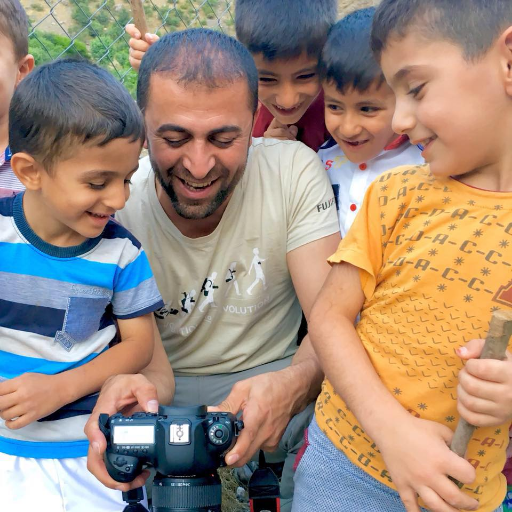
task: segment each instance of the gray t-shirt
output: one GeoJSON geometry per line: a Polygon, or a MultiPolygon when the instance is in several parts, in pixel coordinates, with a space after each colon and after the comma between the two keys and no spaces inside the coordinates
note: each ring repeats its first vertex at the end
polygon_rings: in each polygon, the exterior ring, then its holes
{"type": "Polygon", "coordinates": [[[154,175],[148,158],[144,159],[133,180],[131,196],[125,208],[117,214],[117,219],[140,240],[150,261],[165,307],[155,313],[164,345],[176,375],[202,375],[237,372],[292,355],[297,350],[296,335],[301,319],[301,309],[287,265],[287,253],[299,247],[339,231],[332,189],[321,162],[314,152],[301,143],[268,139],[254,139],[249,155],[246,169],[230,200],[219,225],[211,235],[194,239],[183,236],[166,215],[157,198],[154,175]]]}

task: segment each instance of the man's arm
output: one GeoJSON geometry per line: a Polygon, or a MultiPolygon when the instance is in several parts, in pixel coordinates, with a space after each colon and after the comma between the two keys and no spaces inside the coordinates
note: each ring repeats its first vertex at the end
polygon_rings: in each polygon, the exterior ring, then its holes
{"type": "Polygon", "coordinates": [[[158,412],[158,403],[170,404],[174,395],[175,385],[173,372],[164,349],[156,323],[153,318],[154,332],[154,347],[152,360],[146,368],[136,375],[117,375],[107,380],[102,388],[96,405],[84,430],[90,442],[87,462],[89,471],[101,482],[108,487],[124,491],[142,486],[150,473],[144,472],[129,484],[121,484],[113,480],[107,473],[103,459],[103,454],[106,448],[106,441],[98,426],[98,419],[100,412],[112,415],[120,411],[127,416],[138,410],[143,410],[147,412],[158,412]]]}
{"type": "MultiPolygon", "coordinates": [[[[245,427],[236,444],[226,457],[226,462],[230,465],[240,466],[246,463],[258,449],[275,450],[291,417],[302,410],[318,396],[323,376],[318,361],[307,336],[306,336],[294,357],[291,366],[279,371],[260,375],[235,384],[230,394],[215,410],[238,413],[242,409],[245,427]]],[[[307,319],[313,303],[329,271],[327,259],[335,250],[340,240],[339,234],[334,234],[302,246],[288,253],[287,257],[288,267],[300,302],[307,319]]]]}
{"type": "Polygon", "coordinates": [[[446,477],[449,475],[464,483],[470,483],[475,477],[474,469],[468,462],[452,453],[447,447],[453,432],[441,424],[416,418],[409,414],[387,389],[378,376],[354,327],[354,322],[364,302],[358,268],[346,263],[334,265],[311,312],[310,331],[312,342],[326,376],[370,437],[374,440],[380,451],[408,512],[420,512],[417,495],[423,499],[428,509],[438,512],[453,512],[460,509],[474,510],[478,504],[475,500],[465,495],[446,477]]]}

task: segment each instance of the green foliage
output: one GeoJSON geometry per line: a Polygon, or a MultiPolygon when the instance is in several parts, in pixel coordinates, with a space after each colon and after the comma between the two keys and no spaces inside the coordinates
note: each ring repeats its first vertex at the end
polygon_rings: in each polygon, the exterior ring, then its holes
{"type": "Polygon", "coordinates": [[[38,65],[52,60],[62,55],[73,57],[81,56],[91,60],[91,56],[85,44],[79,40],[71,41],[68,37],[55,34],[37,31],[29,40],[29,52],[34,56],[35,60],[38,65]]]}
{"type": "MultiPolygon", "coordinates": [[[[129,66],[128,37],[122,28],[132,19],[128,0],[106,0],[104,8],[98,9],[105,0],[66,0],[72,22],[69,31],[72,39],[66,36],[36,30],[30,37],[30,51],[34,56],[37,64],[42,64],[60,56],[82,56],[98,64],[111,72],[122,81],[134,97],[136,89],[137,75],[129,66]]],[[[193,5],[200,6],[202,1],[194,0],[194,4],[188,0],[168,0],[164,7],[162,2],[156,3],[146,0],[144,6],[150,29],[156,30],[163,21],[154,6],[158,4],[161,15],[166,16],[164,29],[159,30],[160,36],[166,31],[172,32],[183,29],[187,26],[210,26],[218,30],[217,24],[212,24],[216,17],[215,13],[225,9],[225,0],[210,0],[197,10],[193,5]]],[[[32,9],[38,12],[45,10],[45,3],[33,0],[32,9]]],[[[231,27],[233,23],[229,16],[224,16],[223,26],[231,27]]],[[[38,20],[38,16],[34,15],[35,20],[31,20],[34,25],[38,20]]]]}

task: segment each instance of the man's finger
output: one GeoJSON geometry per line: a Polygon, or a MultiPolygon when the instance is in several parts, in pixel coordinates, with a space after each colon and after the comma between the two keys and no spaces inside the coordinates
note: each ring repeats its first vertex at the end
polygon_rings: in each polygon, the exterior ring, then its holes
{"type": "Polygon", "coordinates": [[[294,125],[292,125],[288,127],[288,129],[290,133],[293,137],[296,137],[298,133],[298,127],[294,125]]]}
{"type": "Polygon", "coordinates": [[[235,445],[231,451],[226,456],[225,460],[228,465],[236,464],[238,466],[245,464],[254,454],[260,448],[262,431],[261,428],[263,420],[259,412],[258,408],[252,407],[247,407],[243,413],[244,428],[239,436],[235,445]]]}
{"type": "Polygon", "coordinates": [[[207,408],[211,412],[230,412],[235,415],[236,415],[241,411],[243,403],[247,400],[248,396],[248,392],[245,387],[237,383],[233,387],[229,395],[221,403],[216,406],[211,406],[207,408]]]}

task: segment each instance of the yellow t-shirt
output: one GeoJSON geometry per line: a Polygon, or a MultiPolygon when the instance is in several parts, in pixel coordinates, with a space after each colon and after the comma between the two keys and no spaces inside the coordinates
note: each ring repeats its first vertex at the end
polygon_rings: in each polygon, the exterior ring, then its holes
{"type": "MultiPolygon", "coordinates": [[[[351,229],[335,254],[329,259],[330,263],[348,262],[358,267],[365,298],[357,332],[378,374],[391,393],[413,416],[439,422],[454,429],[457,423],[457,377],[462,365],[454,350],[472,339],[485,338],[493,310],[512,308],[512,193],[489,192],[470,187],[450,178],[441,180],[431,177],[428,166],[398,168],[379,177],[369,188],[362,208],[351,229]]],[[[345,453],[353,463],[384,484],[394,487],[381,455],[330,383],[326,379],[316,407],[316,420],[332,443],[345,453]]],[[[509,425],[477,429],[466,456],[476,470],[477,480],[463,489],[481,502],[480,512],[492,511],[500,505],[505,494],[506,483],[501,471],[504,466],[509,425]]]]}

